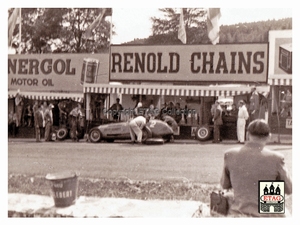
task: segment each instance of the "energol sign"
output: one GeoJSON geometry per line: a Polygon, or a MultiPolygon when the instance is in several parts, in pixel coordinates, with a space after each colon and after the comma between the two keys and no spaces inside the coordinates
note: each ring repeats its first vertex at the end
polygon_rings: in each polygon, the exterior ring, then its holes
{"type": "Polygon", "coordinates": [[[268,54],[268,43],[260,44],[241,44],[219,45],[186,45],[142,46],[131,46],[115,45],[111,46],[110,63],[110,80],[113,81],[168,81],[186,81],[190,82],[199,81],[224,82],[267,82],[268,54]]]}
{"type": "Polygon", "coordinates": [[[81,84],[81,74],[85,58],[94,58],[100,61],[100,67],[101,74],[108,74],[108,54],[29,54],[27,55],[8,55],[8,88],[11,90],[32,91],[65,92],[82,92],[83,88],[81,84]]]}

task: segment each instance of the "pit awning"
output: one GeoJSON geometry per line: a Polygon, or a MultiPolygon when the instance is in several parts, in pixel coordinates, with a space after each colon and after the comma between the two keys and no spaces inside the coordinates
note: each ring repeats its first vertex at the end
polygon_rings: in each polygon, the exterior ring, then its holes
{"type": "MultiPolygon", "coordinates": [[[[123,84],[119,85],[105,84],[84,84],[84,93],[91,93],[114,94],[147,95],[155,95],[178,96],[212,96],[232,96],[241,95],[245,94],[250,93],[252,87],[243,85],[239,86],[222,85],[218,86],[195,86],[165,85],[161,85],[157,84],[149,85],[139,84],[141,85],[133,84],[123,84]]],[[[269,92],[269,86],[258,86],[257,89],[258,92],[265,95],[269,92]]]]}
{"type": "MultiPolygon", "coordinates": [[[[26,92],[20,91],[22,92],[19,92],[22,96],[29,99],[38,100],[44,100],[48,101],[51,100],[70,99],[77,102],[83,102],[83,93],[63,93],[39,92],[26,92]]],[[[14,98],[18,92],[19,91],[11,90],[9,91],[8,92],[8,98],[14,98]]]]}
{"type": "Polygon", "coordinates": [[[286,74],[282,75],[269,75],[268,82],[269,85],[276,86],[292,86],[292,75],[289,75],[286,74]]]}

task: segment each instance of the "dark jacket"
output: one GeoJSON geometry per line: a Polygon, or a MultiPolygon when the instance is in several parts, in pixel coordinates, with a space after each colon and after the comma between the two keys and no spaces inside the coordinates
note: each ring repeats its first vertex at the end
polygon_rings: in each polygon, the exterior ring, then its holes
{"type": "Polygon", "coordinates": [[[217,125],[221,125],[223,124],[222,115],[222,111],[220,109],[216,108],[215,110],[214,117],[214,124],[217,125]]]}
{"type": "Polygon", "coordinates": [[[35,127],[43,127],[43,120],[44,122],[43,113],[42,111],[38,109],[38,110],[35,111],[34,115],[34,119],[35,127]]]}

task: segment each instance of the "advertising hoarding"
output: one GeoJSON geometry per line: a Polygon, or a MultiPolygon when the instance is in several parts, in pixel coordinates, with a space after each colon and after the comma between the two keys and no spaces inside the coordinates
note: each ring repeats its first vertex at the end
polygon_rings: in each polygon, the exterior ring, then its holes
{"type": "Polygon", "coordinates": [[[170,45],[148,46],[138,46],[115,45],[111,46],[110,61],[110,81],[158,81],[162,82],[167,81],[183,81],[192,82],[196,81],[221,82],[259,82],[266,83],[268,71],[268,43],[259,43],[257,44],[240,44],[218,45],[170,45]]]}
{"type": "Polygon", "coordinates": [[[91,58],[99,61],[99,65],[98,74],[94,75],[98,77],[93,78],[93,82],[97,82],[108,83],[108,54],[30,54],[26,55],[8,55],[8,90],[14,90],[29,91],[33,92],[37,91],[50,92],[83,92],[82,81],[82,71],[85,60],[91,58]]]}

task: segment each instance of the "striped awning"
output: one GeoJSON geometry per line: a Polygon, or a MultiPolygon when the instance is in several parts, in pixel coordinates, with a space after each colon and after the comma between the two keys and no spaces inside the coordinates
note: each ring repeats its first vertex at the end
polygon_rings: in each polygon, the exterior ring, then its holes
{"type": "MultiPolygon", "coordinates": [[[[241,95],[249,93],[251,90],[251,86],[220,86],[190,86],[168,85],[146,85],[142,84],[138,85],[134,84],[124,84],[120,85],[104,84],[84,84],[84,93],[91,93],[114,94],[147,95],[155,95],[178,96],[232,96],[241,95]]],[[[269,91],[269,86],[257,86],[257,91],[263,94],[267,94],[269,91]]]]}
{"type": "Polygon", "coordinates": [[[292,75],[270,75],[268,79],[268,84],[271,85],[280,86],[278,85],[283,86],[292,86],[292,75]]]}
{"type": "MultiPolygon", "coordinates": [[[[26,98],[36,100],[55,100],[66,99],[70,99],[77,102],[83,102],[83,93],[60,93],[42,92],[20,92],[21,95],[26,98]]],[[[18,91],[8,91],[8,98],[13,98],[16,96],[17,92],[18,91]]]]}

